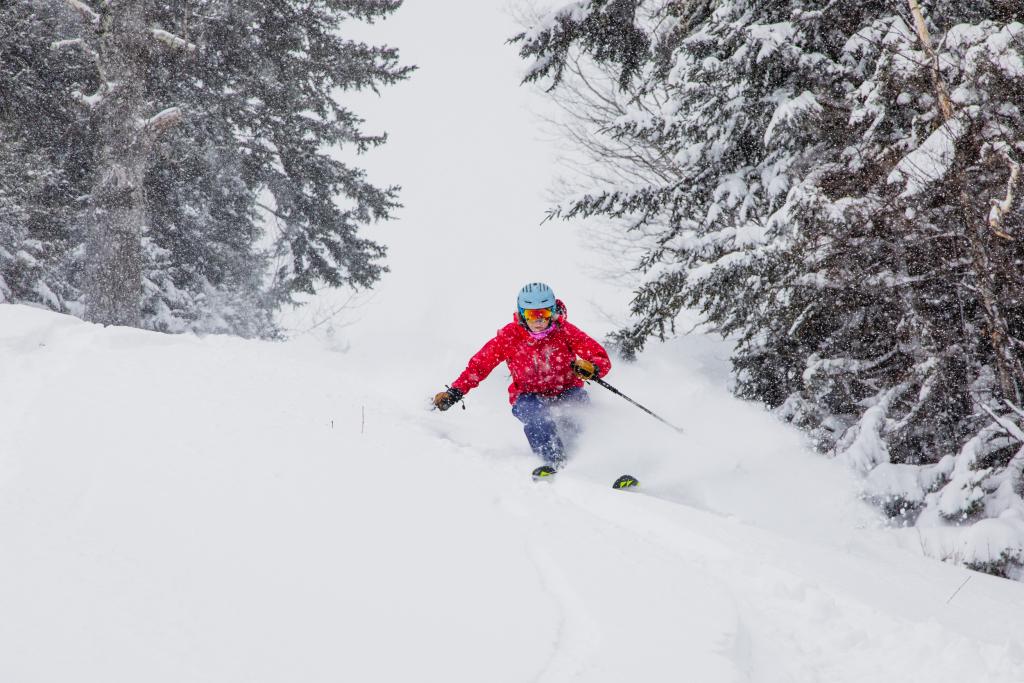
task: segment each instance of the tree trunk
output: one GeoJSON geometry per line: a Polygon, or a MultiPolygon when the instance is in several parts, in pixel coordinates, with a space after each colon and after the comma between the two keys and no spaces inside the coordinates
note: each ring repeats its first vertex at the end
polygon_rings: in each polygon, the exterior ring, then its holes
{"type": "MultiPolygon", "coordinates": [[[[970,247],[972,268],[989,326],[989,339],[995,358],[996,369],[1003,399],[1020,404],[1024,385],[1024,367],[1016,355],[1009,332],[1009,325],[998,298],[994,271],[986,241],[988,234],[988,225],[982,221],[982,214],[973,209],[964,172],[960,171],[956,178],[956,184],[960,189],[958,198],[964,232],[970,247]]],[[[932,64],[931,73],[940,112],[944,121],[950,121],[955,115],[946,86],[941,76],[938,57],[933,48],[918,1],[908,0],[920,41],[932,64]]]]}
{"type": "Polygon", "coordinates": [[[104,3],[99,22],[99,68],[102,82],[99,101],[95,106],[98,123],[97,178],[91,195],[90,214],[86,244],[86,319],[103,324],[138,326],[141,320],[141,235],[147,216],[143,184],[149,145],[145,141],[146,133],[140,123],[145,105],[142,88],[148,39],[145,21],[149,2],[137,0],[114,0],[104,3]]]}
{"type": "MultiPolygon", "coordinates": [[[[1002,397],[1017,404],[1022,402],[1021,388],[1024,381],[1024,368],[1014,350],[1007,320],[999,301],[992,263],[985,242],[988,237],[987,225],[982,229],[982,223],[971,207],[971,201],[966,191],[961,190],[959,198],[964,229],[970,246],[972,266],[989,327],[989,338],[995,357],[996,368],[1002,397]]],[[[958,182],[961,188],[965,187],[963,179],[959,177],[958,182]]]]}

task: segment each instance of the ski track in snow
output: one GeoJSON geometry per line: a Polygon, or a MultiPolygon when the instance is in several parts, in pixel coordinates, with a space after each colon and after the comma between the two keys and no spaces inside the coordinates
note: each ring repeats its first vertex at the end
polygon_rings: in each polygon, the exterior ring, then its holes
{"type": "Polygon", "coordinates": [[[531,482],[532,459],[497,378],[474,394],[468,410],[427,411],[430,368],[390,374],[388,340],[340,355],[315,346],[169,336],[102,328],[31,308],[0,306],[0,608],[0,680],[28,683],[58,680],[245,683],[402,680],[584,682],[698,680],[702,683],[1021,682],[1024,586],[925,559],[907,551],[858,499],[841,466],[805,451],[800,437],[756,407],[732,399],[707,367],[704,341],[650,355],[646,366],[620,366],[615,376],[689,427],[681,438],[592,388],[593,416],[568,468],[550,482],[531,482]],[[638,490],[613,491],[609,484],[625,469],[642,481],[638,490]],[[667,364],[694,370],[681,378],[666,371],[667,364]]]}
{"type": "Polygon", "coordinates": [[[585,672],[587,659],[597,654],[600,640],[594,628],[592,618],[585,603],[573,589],[570,581],[564,574],[555,560],[543,549],[532,543],[527,543],[526,552],[536,569],[541,587],[559,606],[560,614],[550,655],[543,664],[541,672],[532,680],[538,683],[572,680],[585,672]]]}

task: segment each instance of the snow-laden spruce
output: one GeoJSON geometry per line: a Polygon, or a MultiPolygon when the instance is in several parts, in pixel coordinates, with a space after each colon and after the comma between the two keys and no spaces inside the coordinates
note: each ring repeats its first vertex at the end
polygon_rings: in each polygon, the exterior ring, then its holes
{"type": "Polygon", "coordinates": [[[630,233],[640,282],[632,305],[636,323],[616,336],[626,353],[638,351],[649,338],[669,336],[683,307],[696,307],[713,328],[738,340],[733,360],[738,394],[766,402],[812,434],[822,449],[840,456],[865,475],[865,494],[899,520],[936,530],[999,518],[999,531],[946,556],[1004,575],[1018,575],[1024,563],[1024,535],[1020,441],[1003,426],[1023,422],[1015,407],[1024,399],[1024,290],[1020,164],[1024,156],[1024,26],[998,2],[949,2],[925,17],[916,1],[889,7],[863,2],[825,5],[797,0],[692,3],[595,1],[567,12],[553,11],[540,26],[520,35],[522,53],[529,61],[528,79],[547,82],[570,116],[569,128],[591,158],[583,193],[565,197],[555,214],[612,218],[630,233]],[[640,62],[609,47],[623,34],[635,48],[649,46],[640,62]]]}
{"type": "Polygon", "coordinates": [[[101,322],[134,325],[170,332],[188,330],[274,336],[273,312],[296,296],[325,287],[371,286],[384,270],[384,248],[361,234],[366,225],[389,216],[397,204],[397,188],[371,185],[361,169],[337,158],[339,148],[356,154],[383,143],[385,136],[364,134],[361,119],[336,99],[339,92],[383,87],[407,76],[394,49],[347,40],[348,22],[380,20],[398,8],[398,0],[333,0],[311,3],[288,0],[195,1],[167,4],[146,0],[15,2],[0,14],[0,171],[0,300],[32,302],[101,322]]]}

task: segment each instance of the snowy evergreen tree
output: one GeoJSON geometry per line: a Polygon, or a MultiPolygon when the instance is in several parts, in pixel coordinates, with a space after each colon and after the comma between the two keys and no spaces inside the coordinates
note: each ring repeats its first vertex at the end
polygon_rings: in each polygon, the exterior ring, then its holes
{"type": "MultiPolygon", "coordinates": [[[[659,173],[601,185],[558,206],[556,215],[611,217],[643,236],[646,250],[635,267],[645,276],[632,305],[639,322],[615,335],[627,355],[641,349],[648,338],[670,334],[681,307],[697,307],[715,328],[738,339],[734,361],[739,395],[764,401],[814,434],[820,447],[836,453],[867,476],[867,495],[898,517],[961,524],[1013,510],[1024,515],[1018,444],[992,425],[993,415],[1009,426],[1021,420],[1002,400],[1019,404],[1024,377],[1021,367],[1021,226],[1019,166],[1024,147],[1024,30],[1006,2],[939,3],[929,19],[915,17],[916,1],[894,8],[888,3],[834,4],[721,0],[714,2],[632,2],[626,43],[639,45],[632,32],[645,31],[650,47],[641,66],[600,49],[611,37],[589,29],[606,6],[601,3],[573,3],[557,9],[520,37],[523,56],[532,61],[528,79],[547,79],[553,87],[581,55],[607,71],[609,58],[631,77],[616,94],[625,111],[589,109],[591,135],[647,151],[647,158],[666,160],[659,173]]],[[[635,167],[636,160],[613,156],[612,163],[635,167]]]]}
{"type": "Polygon", "coordinates": [[[191,329],[268,336],[275,334],[271,313],[299,293],[310,293],[322,286],[370,287],[383,272],[383,248],[358,234],[370,222],[388,218],[396,203],[397,188],[376,188],[359,169],[335,159],[329,150],[345,147],[361,153],[386,139],[361,133],[361,119],[335,101],[342,91],[387,85],[405,77],[411,69],[398,65],[396,50],[345,40],[337,29],[347,21],[374,21],[399,7],[396,0],[327,0],[315,2],[210,1],[175,4],[107,2],[96,6],[66,1],[21,3],[41,7],[64,6],[63,14],[77,13],[78,28],[57,27],[47,36],[70,70],[74,60],[95,55],[90,75],[79,62],[72,71],[92,142],[88,171],[94,179],[89,210],[79,222],[92,227],[86,248],[64,252],[87,275],[79,282],[93,320],[134,324],[167,331],[191,329]]]}
{"type": "Polygon", "coordinates": [[[80,51],[58,56],[51,47],[52,37],[69,29],[67,18],[49,4],[9,3],[0,14],[0,117],[0,299],[35,302],[59,310],[74,308],[79,278],[71,256],[83,238],[76,218],[81,209],[80,197],[88,193],[91,144],[84,118],[76,108],[67,106],[76,82],[92,69],[87,56],[80,51]]]}
{"type": "MultiPolygon", "coordinates": [[[[868,408],[835,444],[838,452],[869,474],[869,495],[896,511],[959,523],[1024,511],[1019,447],[1003,429],[992,429],[992,414],[1007,413],[1006,424],[1020,418],[1003,401],[1019,404],[1024,383],[1020,267],[1022,214],[1016,188],[1024,137],[1024,24],[997,21],[1008,18],[1005,3],[947,4],[933,22],[908,21],[898,16],[882,17],[859,33],[849,44],[867,78],[849,99],[853,105],[850,127],[861,137],[840,156],[833,180],[854,183],[809,202],[807,216],[830,212],[844,192],[863,205],[873,224],[884,228],[886,250],[875,249],[874,281],[896,293],[900,312],[887,360],[868,370],[844,373],[863,387],[860,405],[868,408]],[[899,468],[903,464],[917,467],[911,479],[899,468]]],[[[1011,560],[1024,564],[1024,555],[1011,560]]]]}

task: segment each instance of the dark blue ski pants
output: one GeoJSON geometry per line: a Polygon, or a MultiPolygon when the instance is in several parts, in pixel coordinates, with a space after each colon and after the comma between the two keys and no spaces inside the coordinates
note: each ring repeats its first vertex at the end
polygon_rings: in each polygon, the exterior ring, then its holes
{"type": "Polygon", "coordinates": [[[579,426],[573,415],[574,410],[589,402],[589,397],[583,387],[570,389],[555,396],[546,396],[530,393],[520,394],[512,408],[513,415],[523,423],[526,436],[533,451],[548,463],[560,463],[565,459],[566,439],[570,440],[578,434],[579,426]]]}

